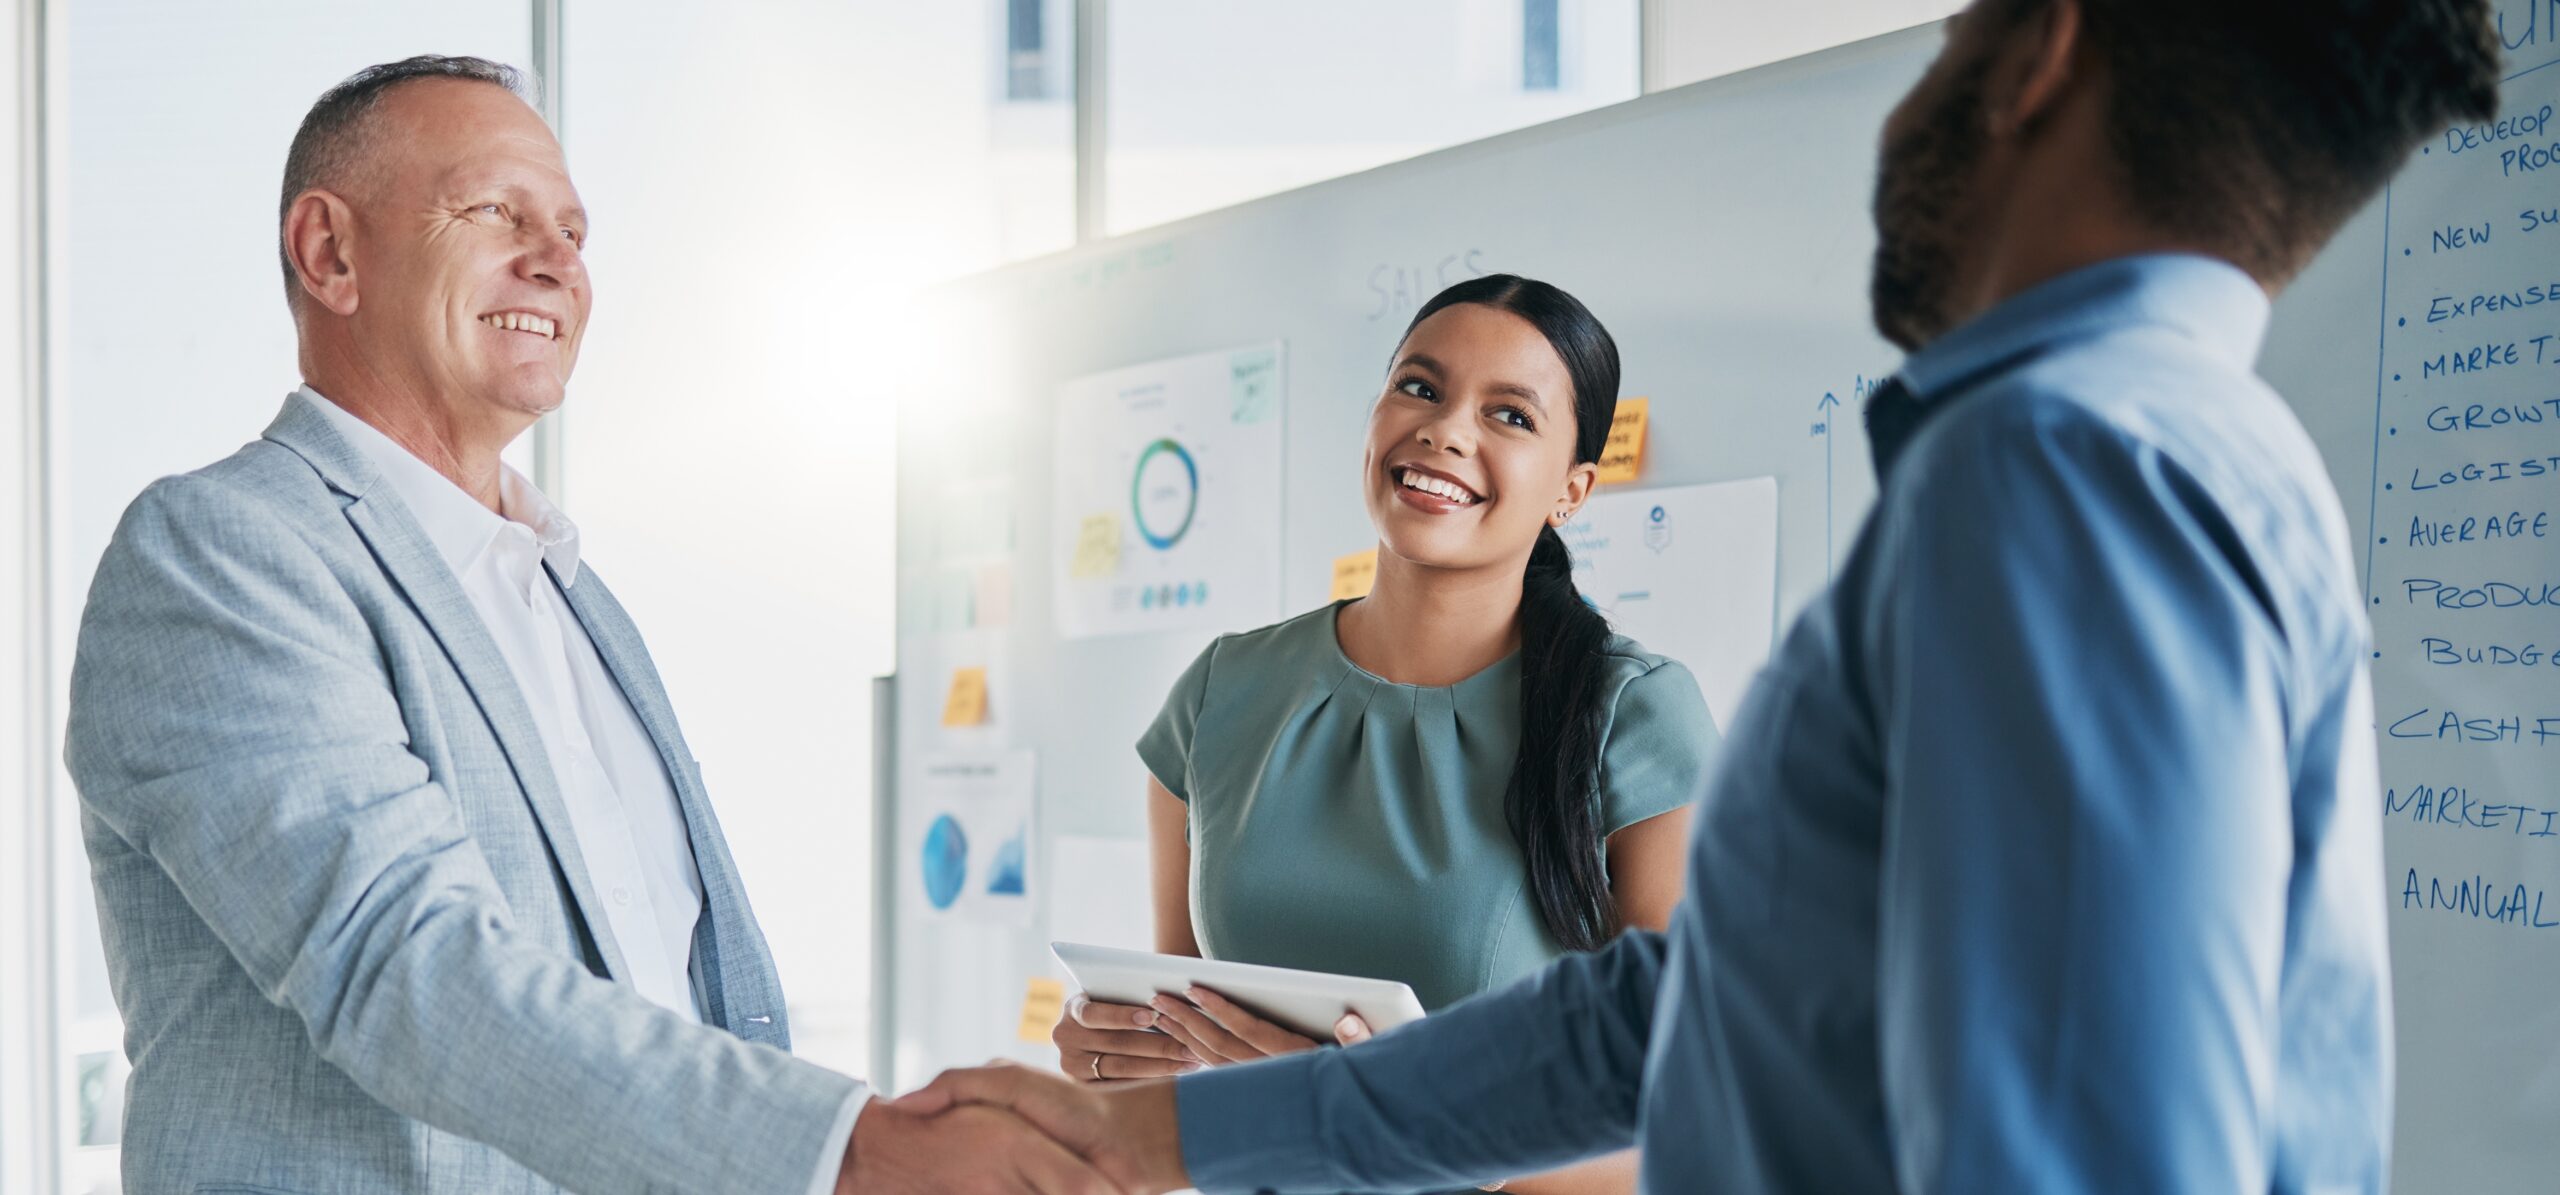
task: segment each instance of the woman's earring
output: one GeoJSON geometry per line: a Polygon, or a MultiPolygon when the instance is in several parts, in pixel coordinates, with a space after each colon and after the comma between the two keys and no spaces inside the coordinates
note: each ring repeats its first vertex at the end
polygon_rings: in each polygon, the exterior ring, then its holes
{"type": "Polygon", "coordinates": [[[1567,511],[1558,511],[1555,517],[1556,521],[1559,525],[1569,521],[1573,512],[1567,511]]]}

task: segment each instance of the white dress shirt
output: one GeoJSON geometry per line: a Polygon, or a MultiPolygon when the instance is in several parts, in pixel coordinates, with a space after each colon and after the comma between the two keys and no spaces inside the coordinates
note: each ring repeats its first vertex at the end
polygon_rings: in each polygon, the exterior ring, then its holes
{"type": "MultiPolygon", "coordinates": [[[[439,550],[508,666],[534,719],[569,817],[571,834],[602,904],[603,923],[588,927],[619,945],[635,990],[654,1003],[699,1023],[703,1015],[693,953],[694,932],[704,912],[704,891],[679,801],[658,749],[568,604],[563,591],[577,582],[580,546],[577,527],[516,470],[501,464],[501,513],[491,510],[392,439],[305,386],[305,391],[340,434],[365,455],[439,550]]],[[[869,1093],[858,1089],[849,1100],[821,1157],[811,1195],[832,1191],[852,1124],[869,1093]]]]}

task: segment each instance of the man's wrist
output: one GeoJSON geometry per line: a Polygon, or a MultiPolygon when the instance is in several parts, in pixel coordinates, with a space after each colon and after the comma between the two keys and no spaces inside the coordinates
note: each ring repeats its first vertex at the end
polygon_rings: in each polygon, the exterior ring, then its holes
{"type": "Polygon", "coordinates": [[[877,1114],[881,1102],[877,1096],[867,1098],[858,1113],[842,1157],[833,1195],[855,1195],[855,1157],[861,1152],[867,1136],[875,1135],[885,1127],[890,1117],[877,1114]]]}
{"type": "Polygon", "coordinates": [[[1192,1186],[1182,1155],[1176,1080],[1166,1079],[1132,1084],[1101,1094],[1111,1135],[1102,1148],[1120,1154],[1120,1167],[1107,1167],[1148,1192],[1176,1191],[1192,1186]]]}

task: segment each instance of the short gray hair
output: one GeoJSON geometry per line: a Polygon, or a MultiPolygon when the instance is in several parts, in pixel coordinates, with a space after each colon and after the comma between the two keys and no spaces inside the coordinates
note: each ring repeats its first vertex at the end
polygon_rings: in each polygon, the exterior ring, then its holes
{"type": "Polygon", "coordinates": [[[352,168],[365,158],[369,120],[388,90],[419,79],[446,78],[493,84],[521,97],[526,95],[522,74],[513,67],[477,57],[424,55],[364,68],[322,94],[304,117],[287,153],[279,210],[279,255],[290,301],[299,282],[282,231],[296,197],[314,188],[340,186],[352,168]]]}

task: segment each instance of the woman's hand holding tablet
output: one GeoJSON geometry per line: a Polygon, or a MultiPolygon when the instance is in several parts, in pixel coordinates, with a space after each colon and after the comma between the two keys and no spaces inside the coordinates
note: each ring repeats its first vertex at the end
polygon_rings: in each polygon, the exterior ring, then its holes
{"type": "MultiPolygon", "coordinates": [[[[1180,996],[1158,995],[1149,1004],[1157,1014],[1157,1027],[1182,1043],[1191,1055],[1209,1065],[1243,1062],[1316,1048],[1316,1040],[1264,1020],[1209,988],[1194,985],[1180,996]]],[[[1356,1012],[1346,1011],[1332,1026],[1335,1043],[1349,1046],[1371,1036],[1371,1030],[1356,1012]]]]}
{"type": "Polygon", "coordinates": [[[1052,948],[1083,990],[1070,1000],[1053,1036],[1067,1073],[1089,1083],[1172,1076],[1201,1068],[1315,1048],[1319,1041],[1310,1028],[1346,1046],[1424,1015],[1417,998],[1402,983],[1057,942],[1052,948]]]}
{"type": "Polygon", "coordinates": [[[1098,1083],[1169,1077],[1192,1072],[1207,1064],[1177,1039],[1157,1028],[1159,1017],[1150,1007],[1097,1002],[1081,992],[1068,998],[1051,1038],[1061,1054],[1061,1071],[1077,1081],[1098,1083]]]}

